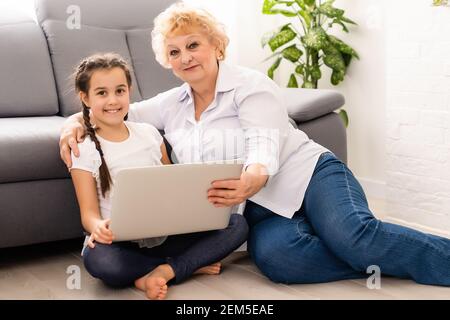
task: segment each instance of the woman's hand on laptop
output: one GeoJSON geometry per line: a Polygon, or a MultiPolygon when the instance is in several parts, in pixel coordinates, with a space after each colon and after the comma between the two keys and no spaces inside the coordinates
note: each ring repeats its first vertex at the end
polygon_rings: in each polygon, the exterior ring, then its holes
{"type": "Polygon", "coordinates": [[[85,129],[83,124],[78,121],[74,120],[67,120],[62,129],[61,132],[59,144],[60,150],[60,157],[69,169],[72,165],[71,154],[71,150],[73,151],[75,156],[77,157],[79,156],[78,143],[84,141],[85,129]]]}
{"type": "Polygon", "coordinates": [[[104,244],[111,244],[113,239],[114,239],[114,236],[111,230],[109,229],[110,219],[105,219],[107,220],[100,220],[99,222],[91,234],[88,240],[88,245],[91,249],[95,247],[95,243],[93,242],[98,242],[104,244]]]}
{"type": "Polygon", "coordinates": [[[230,207],[242,203],[255,194],[265,185],[268,179],[268,175],[265,166],[258,164],[252,164],[242,173],[240,179],[232,180],[220,180],[212,182],[212,187],[208,191],[208,200],[216,207],[230,207]]]}

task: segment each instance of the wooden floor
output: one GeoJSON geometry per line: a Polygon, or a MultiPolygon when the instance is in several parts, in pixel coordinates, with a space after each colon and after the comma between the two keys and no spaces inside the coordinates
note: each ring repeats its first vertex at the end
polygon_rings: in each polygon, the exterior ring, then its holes
{"type": "MultiPolygon", "coordinates": [[[[390,277],[381,277],[381,289],[369,289],[366,285],[366,279],[340,281],[331,283],[300,285],[286,285],[273,283],[261,274],[249,258],[246,252],[236,252],[223,261],[223,269],[221,274],[217,276],[203,275],[194,276],[182,284],[169,287],[168,299],[178,300],[217,299],[260,299],[264,300],[343,299],[450,299],[450,288],[420,285],[410,280],[403,280],[390,277]]],[[[146,299],[144,293],[135,288],[113,289],[104,285],[98,280],[93,278],[84,270],[80,254],[80,241],[67,241],[42,245],[0,250],[0,299],[138,299],[146,299]],[[80,289],[68,289],[67,281],[71,274],[66,273],[69,266],[79,266],[81,271],[80,289]]],[[[381,219],[383,211],[383,202],[374,199],[370,201],[373,210],[381,219]]]]}

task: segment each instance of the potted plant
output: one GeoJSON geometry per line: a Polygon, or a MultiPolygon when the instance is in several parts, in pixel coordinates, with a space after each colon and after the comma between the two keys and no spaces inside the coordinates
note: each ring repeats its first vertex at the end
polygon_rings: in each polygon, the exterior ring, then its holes
{"type": "MultiPolygon", "coordinates": [[[[322,76],[321,68],[325,65],[332,70],[330,82],[335,85],[343,81],[347,70],[353,58],[359,59],[357,52],[351,47],[339,38],[328,33],[329,30],[335,26],[340,26],[344,32],[349,32],[348,25],[356,25],[355,22],[344,16],[344,10],[332,6],[335,0],[264,0],[262,12],[269,15],[280,14],[294,20],[264,35],[262,39],[262,47],[269,46],[273,54],[265,60],[275,60],[266,73],[273,79],[275,71],[283,60],[289,62],[292,66],[292,72],[286,87],[298,88],[298,78],[302,80],[301,88],[317,88],[319,80],[322,76]]],[[[347,126],[348,118],[345,110],[341,110],[340,114],[347,126]]]]}
{"type": "Polygon", "coordinates": [[[433,5],[436,6],[448,6],[448,0],[433,0],[433,5]]]}

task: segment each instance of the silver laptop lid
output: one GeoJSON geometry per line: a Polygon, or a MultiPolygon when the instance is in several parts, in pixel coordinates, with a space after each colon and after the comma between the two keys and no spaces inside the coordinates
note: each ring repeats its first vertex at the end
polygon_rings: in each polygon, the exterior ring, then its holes
{"type": "Polygon", "coordinates": [[[180,164],[124,169],[117,174],[112,198],[111,221],[110,227],[115,237],[115,241],[133,240],[168,235],[196,232],[227,228],[231,212],[231,207],[216,208],[207,200],[207,191],[211,186],[211,181],[226,179],[238,179],[241,175],[243,164],[180,164]]]}

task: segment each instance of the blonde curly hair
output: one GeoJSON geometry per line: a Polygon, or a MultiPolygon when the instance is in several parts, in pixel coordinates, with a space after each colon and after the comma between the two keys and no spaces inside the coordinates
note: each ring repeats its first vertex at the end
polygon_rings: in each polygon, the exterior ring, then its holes
{"type": "Polygon", "coordinates": [[[218,59],[222,60],[225,58],[226,48],[229,42],[229,38],[226,34],[224,26],[213,16],[205,10],[193,7],[181,2],[179,2],[170,6],[156,17],[154,21],[154,27],[152,31],[152,47],[157,61],[165,68],[170,68],[168,57],[168,53],[165,46],[166,39],[180,31],[184,33],[188,33],[194,29],[200,29],[204,34],[208,36],[211,43],[217,46],[220,53],[218,59]]]}

